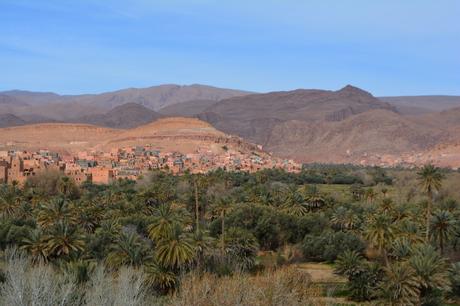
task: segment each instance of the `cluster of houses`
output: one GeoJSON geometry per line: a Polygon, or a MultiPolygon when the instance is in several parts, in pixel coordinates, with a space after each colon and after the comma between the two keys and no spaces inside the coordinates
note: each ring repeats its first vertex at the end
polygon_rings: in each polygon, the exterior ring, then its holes
{"type": "Polygon", "coordinates": [[[151,146],[141,146],[112,149],[108,152],[92,150],[79,152],[74,155],[62,155],[46,150],[41,150],[37,152],[17,151],[0,151],[0,183],[11,183],[15,182],[20,185],[24,184],[27,179],[44,170],[59,170],[79,184],[90,182],[97,184],[109,184],[117,179],[136,179],[147,171],[156,169],[169,171],[175,174],[180,174],[186,171],[193,173],[203,173],[220,168],[229,171],[243,171],[254,172],[262,169],[273,168],[280,168],[290,172],[297,172],[301,170],[301,166],[293,161],[275,158],[265,153],[256,152],[246,153],[226,148],[223,153],[216,154],[205,148],[200,148],[193,153],[185,154],[177,152],[162,152],[151,146]]]}

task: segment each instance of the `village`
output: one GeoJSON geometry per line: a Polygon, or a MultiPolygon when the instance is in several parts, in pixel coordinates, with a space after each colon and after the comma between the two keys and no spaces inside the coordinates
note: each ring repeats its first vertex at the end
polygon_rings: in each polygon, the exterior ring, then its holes
{"type": "Polygon", "coordinates": [[[204,173],[221,168],[227,171],[240,171],[253,172],[263,169],[277,168],[292,172],[298,172],[302,169],[300,165],[291,160],[285,160],[273,157],[265,153],[261,154],[257,152],[245,153],[224,147],[224,153],[216,154],[205,148],[199,148],[195,152],[186,154],[178,152],[163,152],[150,145],[133,147],[115,148],[107,152],[95,150],[77,152],[73,154],[61,154],[45,149],[34,152],[13,150],[7,151],[0,151],[0,183],[16,184],[20,186],[24,185],[28,178],[36,175],[42,171],[59,171],[75,181],[78,185],[88,182],[95,184],[109,184],[118,179],[126,179],[135,180],[151,170],[160,170],[167,171],[180,175],[186,172],[195,173],[204,173]]]}

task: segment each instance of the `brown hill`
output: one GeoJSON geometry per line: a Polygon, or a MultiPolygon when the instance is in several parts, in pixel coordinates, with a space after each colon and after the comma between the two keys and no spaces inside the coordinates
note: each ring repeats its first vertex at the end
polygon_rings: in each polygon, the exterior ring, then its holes
{"type": "Polygon", "coordinates": [[[143,126],[128,130],[114,129],[82,124],[64,124],[58,123],[27,125],[0,129],[0,150],[11,149],[21,149],[36,150],[45,148],[60,152],[65,151],[72,152],[90,149],[107,149],[119,147],[151,144],[160,150],[171,151],[178,151],[184,153],[194,152],[199,148],[217,153],[222,152],[224,143],[227,147],[242,150],[257,150],[256,146],[245,142],[239,138],[227,135],[215,129],[207,123],[193,118],[164,118],[143,126]]]}

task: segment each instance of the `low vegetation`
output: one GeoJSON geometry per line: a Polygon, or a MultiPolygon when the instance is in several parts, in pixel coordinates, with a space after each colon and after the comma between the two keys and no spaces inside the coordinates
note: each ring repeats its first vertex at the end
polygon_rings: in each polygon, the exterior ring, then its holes
{"type": "Polygon", "coordinates": [[[154,172],[137,182],[122,180],[106,186],[88,184],[77,187],[70,179],[55,174],[45,173],[32,178],[23,187],[0,185],[0,246],[1,250],[0,281],[0,305],[324,305],[368,302],[386,305],[441,305],[457,300],[460,294],[460,269],[458,245],[460,241],[460,205],[455,182],[460,183],[459,173],[430,166],[417,170],[367,168],[347,166],[308,165],[299,175],[278,170],[266,170],[253,174],[216,171],[203,175],[188,174],[177,176],[162,172],[154,172]]]}

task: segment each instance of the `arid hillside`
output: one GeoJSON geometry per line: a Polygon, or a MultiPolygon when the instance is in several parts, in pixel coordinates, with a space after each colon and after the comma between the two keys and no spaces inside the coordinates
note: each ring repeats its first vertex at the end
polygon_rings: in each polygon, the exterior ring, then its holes
{"type": "Polygon", "coordinates": [[[215,129],[207,123],[193,118],[182,118],[181,117],[160,119],[152,123],[131,129],[113,129],[83,124],[63,124],[59,123],[28,125],[0,129],[0,150],[11,149],[26,149],[30,150],[49,149],[60,152],[65,151],[72,152],[91,149],[107,149],[119,147],[151,144],[160,150],[177,151],[184,153],[191,153],[199,149],[211,150],[215,153],[221,152],[225,146],[239,150],[258,150],[256,146],[244,141],[240,137],[229,136],[215,129]]]}

